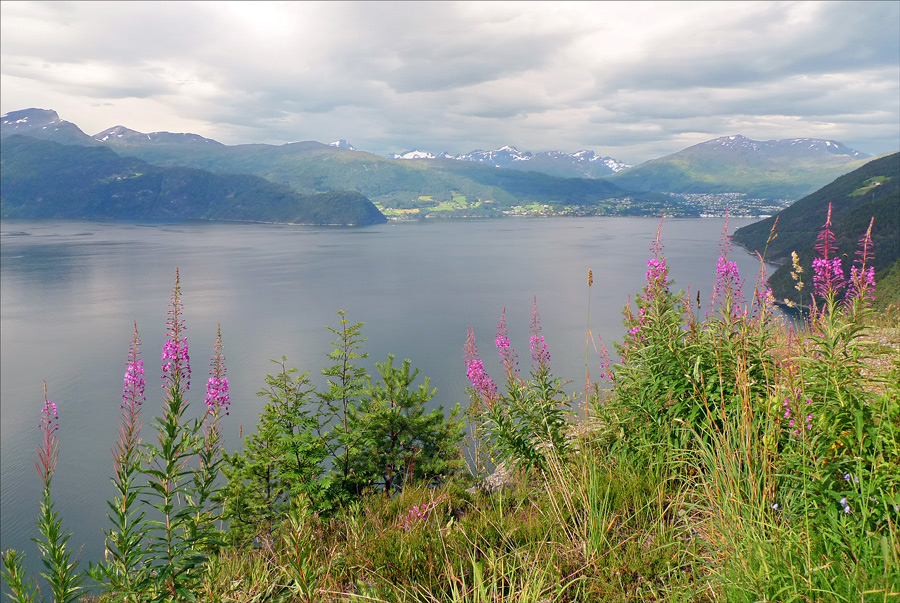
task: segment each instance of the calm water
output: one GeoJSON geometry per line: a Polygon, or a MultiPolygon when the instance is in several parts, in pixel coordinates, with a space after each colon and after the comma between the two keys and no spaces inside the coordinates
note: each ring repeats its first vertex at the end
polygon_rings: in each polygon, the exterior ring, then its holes
{"type": "MultiPolygon", "coordinates": [[[[225,442],[228,451],[241,445],[237,429],[252,432],[264,400],[255,395],[274,366],[268,360],[286,355],[290,364],[318,377],[332,338],[324,325],[337,325],[336,309],[349,309],[350,320],[363,323],[370,371],[390,353],[411,360],[439,391],[433,402],[447,407],[466,402],[463,351],[467,326],[474,326],[489,373],[500,374],[492,339],[500,311],[505,307],[511,340],[526,365],[531,303],[535,296],[556,374],[572,380],[571,392],[583,385],[587,316],[587,271],[594,269],[590,327],[609,343],[622,337],[621,310],[629,296],[640,290],[658,219],[590,218],[586,219],[535,219],[389,224],[355,229],[223,224],[147,224],[3,220],[0,242],[0,344],[0,446],[0,547],[24,550],[36,568],[35,525],[40,487],[34,468],[43,380],[60,413],[60,459],[53,483],[54,500],[83,562],[102,558],[107,498],[113,494],[109,482],[127,349],[135,319],[141,335],[148,382],[144,438],[155,433],[146,426],[161,404],[159,362],[175,268],[179,266],[194,378],[189,397],[195,408],[203,403],[207,364],[214,343],[216,323],[221,323],[232,401],[225,442]]],[[[723,220],[666,220],[663,231],[665,250],[677,288],[700,289],[704,301],[711,292],[723,220]]],[[[732,251],[751,292],[759,262],[739,248],[732,251]]],[[[731,230],[751,221],[732,219],[731,230]]],[[[590,361],[596,375],[598,363],[592,350],[590,361]]]]}

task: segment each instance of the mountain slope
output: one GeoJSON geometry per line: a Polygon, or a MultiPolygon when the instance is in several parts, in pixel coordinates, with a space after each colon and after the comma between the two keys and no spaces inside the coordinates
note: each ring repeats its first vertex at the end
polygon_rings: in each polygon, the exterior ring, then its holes
{"type": "Polygon", "coordinates": [[[499,169],[481,163],[442,158],[405,160],[391,159],[360,151],[308,141],[277,146],[261,144],[233,146],[176,142],[155,142],[140,133],[118,136],[106,131],[96,136],[120,155],[136,157],[155,165],[193,167],[219,173],[253,174],[290,187],[303,194],[343,189],[356,190],[383,207],[427,210],[441,203],[463,198],[474,204],[488,199],[492,205],[482,205],[478,215],[499,215],[506,208],[529,203],[594,206],[606,200],[626,213],[658,212],[662,207],[679,214],[678,202],[655,194],[635,194],[603,180],[562,178],[539,173],[499,169]]]}
{"type": "Polygon", "coordinates": [[[820,188],[840,176],[864,164],[869,157],[837,142],[810,138],[757,141],[738,135],[717,138],[685,149],[677,153],[647,162],[609,177],[609,180],[629,190],[647,190],[680,193],[709,193],[742,192],[749,196],[770,199],[798,199],[820,188]]]}
{"type": "Polygon", "coordinates": [[[88,146],[97,146],[98,142],[84,132],[74,124],[60,119],[56,111],[32,108],[18,111],[12,111],[0,117],[0,138],[17,134],[25,135],[42,140],[51,140],[65,144],[74,144],[88,146]]]}
{"type": "Polygon", "coordinates": [[[772,226],[777,216],[777,238],[770,243],[765,255],[768,261],[784,264],[769,278],[776,299],[798,299],[791,276],[790,253],[795,250],[800,257],[804,272],[804,303],[808,298],[812,285],[811,259],[816,255],[814,249],[816,238],[827,218],[828,206],[832,205],[832,221],[839,253],[844,256],[844,269],[847,274],[858,247],[858,241],[868,226],[870,218],[874,216],[873,235],[876,271],[884,270],[900,257],[900,153],[894,153],[871,161],[796,202],[776,216],[749,225],[737,230],[732,237],[734,241],[749,249],[763,253],[772,226]]]}
{"type": "Polygon", "coordinates": [[[191,168],[161,168],[137,159],[121,157],[108,148],[69,145],[18,135],[3,138],[0,159],[3,177],[0,183],[0,214],[4,217],[39,217],[149,219],[154,218],[224,220],[354,225],[384,222],[385,218],[370,201],[358,193],[335,192],[323,195],[302,196],[286,187],[250,175],[222,175],[191,168]]]}

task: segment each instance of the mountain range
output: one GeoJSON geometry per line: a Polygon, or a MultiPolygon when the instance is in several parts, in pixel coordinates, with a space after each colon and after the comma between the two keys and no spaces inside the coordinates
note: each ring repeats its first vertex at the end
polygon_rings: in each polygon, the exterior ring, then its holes
{"type": "Polygon", "coordinates": [[[589,150],[583,150],[570,154],[558,151],[547,151],[534,154],[528,151],[521,152],[513,146],[504,146],[492,151],[477,150],[461,155],[453,155],[443,152],[435,156],[428,152],[416,150],[403,153],[386,155],[392,159],[449,159],[486,164],[494,167],[525,171],[534,171],[566,178],[599,178],[633,167],[610,157],[603,157],[589,150]]]}
{"type": "Polygon", "coordinates": [[[687,216],[699,215],[705,209],[687,193],[728,193],[740,196],[793,201],[867,162],[870,158],[835,141],[806,138],[759,142],[739,135],[718,138],[633,167],[585,149],[572,154],[554,151],[533,153],[506,146],[490,151],[474,151],[458,156],[415,151],[387,157],[360,151],[344,139],[327,144],[310,141],[278,145],[258,144],[226,145],[196,134],[163,132],[143,133],[118,125],[89,137],[73,123],[62,120],[53,110],[27,109],[0,116],[0,136],[4,141],[16,134],[70,145],[107,148],[122,158],[136,158],[158,168],[190,168],[221,176],[252,175],[288,189],[301,196],[349,191],[368,198],[383,214],[429,216],[493,216],[519,212],[525,206],[541,212],[612,215],[643,215],[664,213],[687,216]]]}

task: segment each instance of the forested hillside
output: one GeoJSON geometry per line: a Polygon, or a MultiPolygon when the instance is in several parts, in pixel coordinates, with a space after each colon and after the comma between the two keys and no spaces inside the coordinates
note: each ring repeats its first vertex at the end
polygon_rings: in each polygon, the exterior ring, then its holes
{"type": "Polygon", "coordinates": [[[14,134],[2,140],[2,184],[0,188],[0,213],[4,217],[106,218],[121,219],[190,219],[354,225],[384,222],[385,218],[371,202],[358,192],[333,191],[323,194],[301,195],[287,187],[256,176],[239,174],[218,174],[195,168],[153,166],[139,159],[121,157],[108,148],[66,145],[14,134]]]}

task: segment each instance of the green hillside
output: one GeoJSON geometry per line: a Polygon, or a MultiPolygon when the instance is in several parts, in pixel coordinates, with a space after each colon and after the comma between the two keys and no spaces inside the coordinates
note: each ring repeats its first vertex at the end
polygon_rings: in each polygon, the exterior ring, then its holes
{"type": "MultiPolygon", "coordinates": [[[[884,271],[900,257],[900,152],[871,161],[819,190],[796,202],[778,215],[777,238],[769,244],[765,259],[783,265],[771,276],[770,283],[777,299],[797,299],[789,264],[791,251],[797,251],[806,275],[810,275],[816,237],[827,218],[828,206],[832,205],[832,221],[839,253],[846,255],[844,269],[848,271],[858,246],[858,241],[867,228],[870,218],[874,217],[873,234],[876,271],[884,271]]],[[[741,228],[734,233],[733,239],[744,247],[762,253],[776,216],[741,228]]],[[[805,294],[808,295],[811,287],[811,276],[807,276],[805,294]]]]}
{"type": "Polygon", "coordinates": [[[60,143],[16,135],[3,138],[0,159],[3,177],[0,186],[0,214],[4,217],[44,217],[141,219],[152,218],[224,220],[320,224],[362,225],[382,222],[386,219],[369,200],[357,192],[333,192],[317,195],[300,195],[289,188],[252,175],[225,175],[195,168],[154,166],[135,158],[122,158],[108,148],[64,145],[60,143]]]}
{"type": "Polygon", "coordinates": [[[649,161],[608,177],[611,182],[630,190],[671,192],[676,193],[715,193],[740,192],[752,198],[777,199],[798,199],[824,186],[836,178],[861,166],[870,159],[836,143],[811,139],[796,139],[811,142],[813,148],[806,144],[795,145],[793,140],[756,142],[741,136],[720,137],[694,146],[671,155],[649,161]]]}
{"type": "Polygon", "coordinates": [[[603,213],[622,214],[658,213],[663,210],[673,213],[697,213],[693,208],[678,207],[678,202],[658,194],[629,192],[605,180],[581,178],[562,178],[540,173],[500,169],[476,163],[451,160],[395,160],[364,152],[342,149],[315,142],[298,142],[279,146],[265,145],[210,146],[179,144],[121,144],[113,142],[111,146],[119,155],[136,157],[155,165],[192,167],[219,173],[242,173],[256,175],[306,194],[340,189],[358,191],[381,207],[408,210],[433,211],[442,204],[455,205],[455,213],[465,215],[500,215],[503,210],[532,203],[546,204],[556,207],[577,205],[603,208],[603,213]]]}

